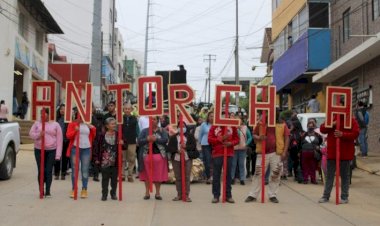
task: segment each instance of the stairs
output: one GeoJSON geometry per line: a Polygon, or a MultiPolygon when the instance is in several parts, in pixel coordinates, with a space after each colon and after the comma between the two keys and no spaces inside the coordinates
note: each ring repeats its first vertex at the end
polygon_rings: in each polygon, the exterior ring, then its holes
{"type": "Polygon", "coordinates": [[[34,121],[21,120],[17,120],[18,124],[19,122],[20,128],[21,144],[31,144],[35,142],[29,137],[29,133],[30,129],[34,123],[34,121]]]}

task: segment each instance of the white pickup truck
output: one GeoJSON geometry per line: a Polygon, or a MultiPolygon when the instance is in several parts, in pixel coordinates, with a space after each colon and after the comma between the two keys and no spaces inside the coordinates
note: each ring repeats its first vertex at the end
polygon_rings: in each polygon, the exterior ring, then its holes
{"type": "Polygon", "coordinates": [[[0,124],[0,180],[6,180],[12,177],[13,170],[16,166],[16,156],[20,148],[20,128],[18,122],[5,122],[0,124]]]}

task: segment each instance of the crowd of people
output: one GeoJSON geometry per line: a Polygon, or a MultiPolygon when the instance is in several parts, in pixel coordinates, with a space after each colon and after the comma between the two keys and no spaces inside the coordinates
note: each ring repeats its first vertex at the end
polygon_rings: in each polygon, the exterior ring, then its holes
{"type": "MultiPolygon", "coordinates": [[[[214,110],[205,108],[191,113],[197,125],[189,125],[185,122],[170,126],[168,116],[154,117],[138,116],[133,106],[129,102],[123,105],[123,118],[122,131],[118,131],[115,102],[111,101],[108,105],[106,114],[101,114],[94,109],[91,125],[84,123],[78,115],[77,110],[73,109],[75,117],[71,123],[64,123],[65,105],[60,105],[57,112],[57,122],[46,120],[45,131],[43,135],[41,120],[35,122],[30,131],[30,136],[35,142],[35,157],[39,172],[41,153],[41,137],[45,136],[45,181],[44,196],[50,198],[53,175],[55,180],[65,180],[70,168],[72,185],[70,197],[74,198],[76,151],[79,150],[79,162],[82,184],[80,198],[88,198],[88,177],[93,176],[93,181],[99,181],[100,173],[102,190],[101,200],[106,201],[109,193],[112,200],[117,200],[117,183],[123,183],[118,178],[118,144],[122,145],[122,179],[132,183],[137,178],[145,184],[144,200],[150,200],[150,178],[155,186],[155,200],[162,200],[161,191],[161,184],[168,181],[169,162],[172,163],[175,179],[176,194],[172,201],[180,201],[184,194],[187,202],[191,202],[190,193],[190,179],[193,159],[201,159],[204,165],[203,182],[212,185],[212,203],[220,203],[222,178],[224,159],[224,150],[227,150],[226,202],[231,203],[235,202],[232,196],[232,185],[239,181],[243,187],[248,177],[252,179],[252,187],[244,202],[253,202],[257,200],[261,189],[262,176],[265,172],[265,182],[268,186],[268,194],[270,202],[277,203],[280,181],[293,177],[296,182],[317,184],[320,176],[325,184],[325,190],[319,203],[328,202],[333,184],[335,172],[335,159],[336,139],[341,138],[341,168],[342,188],[341,203],[348,203],[348,184],[350,162],[354,156],[354,143],[364,125],[359,126],[356,119],[352,118],[352,128],[336,130],[336,118],[333,128],[327,128],[323,123],[318,129],[316,120],[310,119],[307,125],[307,131],[303,131],[301,124],[295,114],[288,119],[278,111],[276,127],[267,127],[259,111],[255,129],[249,126],[247,120],[248,116],[240,110],[236,112],[230,112],[226,117],[238,119],[241,125],[235,127],[230,127],[213,125],[214,110]],[[185,177],[183,181],[181,171],[181,156],[183,152],[185,163],[185,177]],[[263,142],[265,142],[265,168],[261,165],[263,142]],[[182,181],[186,182],[184,192],[182,188],[182,181]],[[152,158],[147,154],[152,147],[152,158]],[[118,139],[120,132],[122,139],[118,139]]],[[[360,110],[362,121],[366,122],[366,112],[360,110]]]]}

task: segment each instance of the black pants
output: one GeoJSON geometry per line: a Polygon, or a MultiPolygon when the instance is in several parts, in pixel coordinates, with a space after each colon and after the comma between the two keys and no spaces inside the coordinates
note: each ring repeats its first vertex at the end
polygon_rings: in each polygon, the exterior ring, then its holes
{"type": "MultiPolygon", "coordinates": [[[[341,160],[340,163],[340,169],[341,189],[341,199],[347,200],[349,195],[350,170],[350,161],[341,160]]],[[[336,169],[336,161],[334,160],[327,160],[327,175],[323,196],[324,198],[329,199],[333,186],[335,177],[336,169]]]]}
{"type": "Polygon", "coordinates": [[[113,167],[102,168],[102,195],[106,197],[107,197],[108,193],[108,187],[111,182],[111,193],[110,191],[111,196],[116,195],[117,185],[118,168],[115,166],[111,166],[113,167]]]}
{"type": "MultiPolygon", "coordinates": [[[[53,165],[54,165],[55,160],[56,150],[47,150],[45,151],[44,166],[44,181],[46,185],[45,188],[45,194],[49,194],[52,182],[53,165]]],[[[37,181],[38,179],[38,185],[40,182],[40,172],[41,154],[41,150],[39,149],[35,149],[34,151],[35,155],[35,159],[37,164],[38,170],[38,176],[37,181]]]]}
{"type": "Polygon", "coordinates": [[[255,172],[256,166],[255,168],[256,162],[256,155],[257,155],[255,151],[254,150],[249,154],[247,153],[246,165],[247,175],[254,175],[255,173],[255,172]]]}
{"type": "Polygon", "coordinates": [[[59,176],[60,174],[63,176],[65,176],[67,171],[69,162],[70,162],[70,158],[66,156],[66,150],[68,149],[69,143],[70,142],[63,142],[63,148],[61,160],[55,161],[54,168],[54,174],[55,176],[59,176]]]}
{"type": "MultiPolygon", "coordinates": [[[[217,158],[213,158],[213,175],[212,192],[214,196],[214,198],[219,198],[221,194],[221,178],[223,166],[223,157],[215,157],[217,158]]],[[[232,190],[231,183],[232,179],[231,175],[232,169],[231,171],[233,157],[229,157],[228,156],[227,161],[226,190],[226,198],[231,198],[232,196],[232,190]]]]}

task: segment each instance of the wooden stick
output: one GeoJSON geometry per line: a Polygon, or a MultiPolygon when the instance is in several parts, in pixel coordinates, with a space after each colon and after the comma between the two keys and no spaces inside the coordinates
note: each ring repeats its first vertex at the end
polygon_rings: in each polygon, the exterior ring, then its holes
{"type": "MultiPolygon", "coordinates": [[[[224,146],[223,161],[223,187],[222,202],[225,203],[226,201],[226,189],[227,171],[227,148],[228,147],[224,146]]],[[[225,99],[225,117],[228,117],[228,110],[230,95],[227,91],[225,99]]],[[[227,131],[227,127],[225,126],[224,128],[223,135],[226,135],[227,131]]]]}
{"type": "MultiPolygon", "coordinates": [[[[153,190],[153,143],[151,142],[149,142],[149,156],[150,172],[149,181],[149,190],[152,194],[153,190]]],[[[152,84],[149,84],[149,89],[148,87],[149,93],[149,108],[152,108],[152,103],[153,99],[152,94],[152,84]]],[[[149,136],[151,136],[153,135],[152,122],[152,117],[149,117],[149,136]]],[[[148,175],[148,172],[147,173],[148,175]]]]}
{"type": "Polygon", "coordinates": [[[119,124],[118,129],[118,163],[118,170],[119,188],[119,201],[122,201],[122,170],[125,170],[123,169],[122,160],[122,144],[120,142],[122,139],[122,126],[123,125],[119,124]]]}
{"type": "MultiPolygon", "coordinates": [[[[185,202],[186,202],[186,187],[185,170],[185,153],[183,152],[182,151],[180,155],[181,161],[181,175],[182,193],[182,201],[185,202]]],[[[182,145],[184,142],[184,133],[183,128],[184,124],[183,120],[183,116],[184,115],[180,114],[180,144],[182,145]]],[[[179,94],[180,98],[182,98],[182,93],[179,94]]]]}
{"type": "MultiPolygon", "coordinates": [[[[79,153],[80,149],[79,146],[80,128],[80,124],[79,122],[77,123],[78,129],[76,136],[76,147],[75,156],[75,160],[74,185],[74,200],[77,200],[78,194],[78,185],[79,167],[79,153]]],[[[77,114],[77,119],[79,120],[80,118],[79,111],[77,114]]]]}
{"type": "MultiPolygon", "coordinates": [[[[337,138],[336,141],[336,205],[339,205],[339,201],[340,199],[339,195],[340,191],[340,138],[337,138]]],[[[339,131],[340,131],[341,126],[340,119],[341,117],[338,113],[337,117],[336,126],[336,130],[339,131]]],[[[337,96],[336,102],[337,100],[337,105],[340,105],[340,96],[337,96]]]]}
{"type": "MultiPolygon", "coordinates": [[[[262,168],[261,177],[261,202],[264,203],[265,203],[265,185],[266,165],[266,140],[265,138],[262,142],[262,160],[261,164],[262,168]]],[[[261,129],[262,135],[266,136],[267,131],[267,127],[266,124],[267,118],[266,111],[263,111],[262,118],[262,124],[261,129]]],[[[265,102],[267,101],[267,87],[263,87],[262,90],[262,101],[265,102]]]]}
{"type": "Polygon", "coordinates": [[[43,199],[44,197],[44,184],[45,162],[45,129],[46,115],[45,108],[43,108],[42,111],[41,119],[42,131],[41,141],[40,158],[40,175],[39,179],[40,191],[40,199],[43,199]]]}

